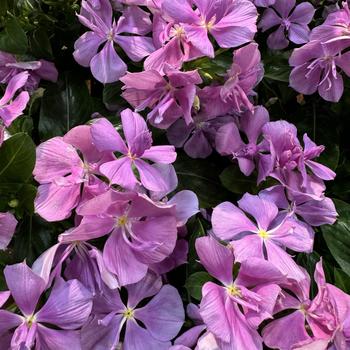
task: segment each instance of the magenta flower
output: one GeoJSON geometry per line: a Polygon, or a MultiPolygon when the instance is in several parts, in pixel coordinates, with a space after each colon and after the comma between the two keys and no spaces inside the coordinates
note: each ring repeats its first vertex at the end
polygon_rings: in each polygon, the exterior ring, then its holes
{"type": "Polygon", "coordinates": [[[252,257],[242,263],[238,275],[234,281],[232,273],[234,261],[233,251],[229,248],[223,246],[211,237],[201,237],[196,240],[196,250],[202,264],[213,277],[220,281],[222,285],[211,282],[206,282],[202,288],[202,298],[199,312],[208,330],[215,335],[220,348],[227,348],[234,343],[237,349],[262,349],[262,340],[256,329],[263,320],[272,317],[272,312],[280,289],[275,283],[283,282],[284,276],[273,265],[266,261],[252,257]],[[270,298],[264,298],[267,294],[270,298]]]}
{"type": "Polygon", "coordinates": [[[124,83],[122,96],[134,107],[136,111],[141,111],[148,107],[152,110],[147,116],[153,126],[160,128],[167,128],[182,116],[188,125],[192,120],[191,112],[196,96],[196,84],[202,83],[202,79],[196,70],[192,71],[182,72],[172,68],[167,65],[164,69],[165,76],[163,76],[155,70],[150,70],[137,73],[128,73],[120,80],[124,83]]]}
{"type": "Polygon", "coordinates": [[[9,212],[5,213],[0,213],[0,250],[2,250],[6,249],[12,238],[16,228],[18,222],[13,214],[9,212]]]}
{"type": "Polygon", "coordinates": [[[232,159],[237,159],[240,169],[244,175],[249,176],[253,171],[255,167],[255,159],[258,154],[258,147],[257,142],[263,127],[269,120],[269,115],[267,110],[261,106],[256,106],[253,113],[248,111],[240,117],[241,130],[246,134],[248,141],[247,145],[240,136],[240,132],[236,124],[232,122],[221,127],[217,132],[215,142],[217,151],[223,155],[228,155],[232,157],[232,159]]]}
{"type": "Polygon", "coordinates": [[[20,92],[16,98],[14,98],[16,92],[20,89],[25,85],[27,81],[29,76],[27,72],[22,72],[12,77],[9,81],[4,94],[0,101],[0,118],[6,127],[10,126],[13,121],[22,114],[30,98],[28,92],[24,91],[20,92]]]}
{"type": "MultiPolygon", "coordinates": [[[[282,294],[274,312],[277,313],[283,310],[296,310],[286,316],[284,316],[273,321],[264,328],[262,334],[266,345],[272,348],[283,349],[305,349],[296,345],[314,342],[308,333],[306,326],[311,329],[314,339],[323,339],[325,342],[325,347],[317,347],[314,349],[326,349],[328,342],[338,336],[338,344],[345,343],[346,339],[342,333],[346,318],[350,309],[350,297],[336,287],[326,283],[324,272],[322,266],[322,260],[316,264],[315,277],[318,288],[318,293],[314,299],[310,300],[309,296],[310,290],[310,279],[306,272],[304,282],[296,284],[297,288],[293,290],[295,297],[286,292],[282,294]],[[282,336],[288,332],[288,337],[282,336]],[[343,338],[341,343],[340,338],[343,338]]],[[[347,347],[338,347],[345,350],[347,347]]]]}
{"type": "Polygon", "coordinates": [[[55,137],[42,143],[37,147],[36,156],[36,164],[33,173],[36,181],[40,184],[35,202],[35,211],[47,221],[59,221],[68,218],[71,214],[72,210],[85,200],[97,194],[104,192],[108,186],[94,175],[98,174],[98,163],[113,159],[111,152],[106,153],[98,152],[92,142],[90,130],[90,126],[85,125],[76,127],[71,130],[63,137],[55,137]],[[78,150],[83,154],[83,160],[79,155],[78,150]]]}
{"type": "Polygon", "coordinates": [[[287,248],[301,252],[305,251],[308,252],[312,251],[314,233],[309,226],[298,220],[294,220],[291,213],[280,213],[276,204],[268,200],[260,198],[258,195],[251,195],[247,193],[238,202],[238,207],[229,202],[223,202],[213,209],[212,219],[213,231],[219,239],[230,241],[234,248],[236,259],[242,261],[251,257],[256,257],[270,261],[283,273],[289,277],[298,280],[302,277],[297,266],[290,256],[283,248],[287,248]],[[255,222],[251,221],[244,212],[255,218],[255,222]]]}
{"type": "Polygon", "coordinates": [[[101,151],[109,151],[118,152],[122,154],[120,158],[103,164],[99,167],[100,172],[108,178],[111,184],[117,184],[127,189],[133,189],[140,183],[147,189],[153,191],[167,191],[167,185],[160,172],[157,168],[152,166],[143,159],[145,159],[162,164],[169,164],[174,162],[176,158],[176,153],[173,146],[152,146],[152,137],[143,118],[138,114],[128,109],[121,112],[121,116],[124,135],[127,143],[125,143],[119,134],[110,122],[104,118],[98,119],[92,126],[92,135],[93,141],[97,149],[101,151]],[[140,177],[140,182],[136,177],[133,171],[133,166],[137,169],[140,177]]]}
{"type": "Polygon", "coordinates": [[[312,41],[307,44],[299,48],[294,50],[289,60],[289,64],[294,67],[289,78],[290,86],[297,91],[306,95],[310,95],[318,91],[321,97],[327,101],[334,102],[338,102],[343,94],[344,88],[343,79],[338,68],[343,71],[346,75],[350,77],[350,67],[349,63],[350,53],[348,52],[341,54],[338,49],[332,45],[322,44],[317,41],[312,41]]]}
{"type": "Polygon", "coordinates": [[[159,206],[153,203],[148,197],[134,193],[124,193],[111,190],[94,198],[87,202],[79,209],[78,214],[84,217],[81,222],[76,228],[71,229],[60,235],[59,240],[63,243],[78,241],[84,241],[97,238],[111,233],[105,245],[103,252],[104,263],[108,270],[116,275],[121,286],[137,282],[144,277],[149,266],[165,259],[172,253],[175,247],[177,236],[177,230],[174,206],[168,205],[159,206]]]}
{"type": "Polygon", "coordinates": [[[2,344],[3,348],[20,349],[29,349],[33,348],[42,349],[54,349],[65,350],[69,348],[74,349],[81,349],[79,328],[86,322],[90,314],[92,306],[92,298],[91,293],[76,280],[72,280],[67,282],[60,278],[57,279],[48,299],[44,305],[37,311],[37,307],[40,297],[45,290],[46,285],[44,280],[36,274],[24,263],[14,264],[3,269],[7,285],[15,302],[21,313],[21,316],[5,310],[0,310],[0,317],[1,321],[0,332],[1,337],[7,334],[11,337],[4,338],[8,340],[10,344],[2,344]]]}
{"type": "Polygon", "coordinates": [[[304,144],[304,151],[297,137],[297,130],[295,126],[285,121],[278,121],[276,122],[270,122],[264,125],[263,129],[264,141],[261,151],[266,153],[261,153],[259,161],[259,171],[258,182],[264,180],[267,176],[271,176],[277,179],[283,184],[288,184],[290,176],[294,172],[300,172],[302,179],[302,185],[305,189],[310,180],[310,176],[307,172],[308,168],[317,177],[323,180],[332,180],[336,174],[329,168],[313,160],[323,152],[325,146],[317,146],[305,133],[303,138],[304,144]]]}
{"type": "Polygon", "coordinates": [[[308,2],[303,2],[295,7],[296,0],[276,0],[272,6],[264,11],[263,16],[258,25],[262,30],[263,32],[273,27],[278,26],[277,30],[270,34],[267,40],[267,43],[270,48],[275,50],[287,48],[289,42],[286,37],[286,33],[287,33],[289,40],[296,44],[302,44],[308,42],[310,30],[308,24],[312,21],[315,11],[314,7],[308,2]]]}
{"type": "Polygon", "coordinates": [[[347,1],[342,1],[342,8],[337,11],[332,12],[327,16],[326,20],[323,24],[318,26],[313,29],[310,35],[310,40],[333,45],[340,50],[348,48],[350,45],[350,10],[347,1]]]}
{"type": "Polygon", "coordinates": [[[253,106],[248,97],[254,95],[253,89],[263,77],[263,68],[261,62],[261,58],[257,43],[251,43],[233,52],[233,62],[227,73],[226,80],[220,91],[220,95],[221,99],[225,104],[229,104],[235,112],[241,112],[248,109],[252,110],[253,106]]]}
{"type": "Polygon", "coordinates": [[[75,43],[73,56],[79,64],[85,67],[91,67],[91,71],[94,77],[99,81],[103,83],[111,83],[116,81],[126,73],[127,67],[118,55],[114,47],[114,43],[120,46],[132,61],[138,62],[155,50],[151,40],[153,39],[143,36],[151,30],[151,22],[149,18],[149,14],[136,6],[128,6],[116,24],[113,18],[113,11],[109,0],[87,1],[83,0],[81,6],[81,11],[78,17],[81,23],[91,30],[81,36],[75,43]],[[103,44],[102,50],[98,52],[99,47],[103,44]],[[132,34],[137,35],[120,35],[123,33],[132,34]]]}
{"type": "Polygon", "coordinates": [[[114,290],[106,289],[102,295],[95,297],[93,311],[94,317],[82,328],[82,346],[84,350],[107,349],[114,349],[118,344],[120,336],[120,332],[125,328],[125,332],[123,344],[123,349],[142,350],[147,349],[168,350],[171,345],[170,340],[175,337],[183,325],[184,319],[184,312],[182,302],[178,291],[173,287],[169,285],[162,286],[161,279],[150,272],[140,282],[133,284],[127,286],[128,298],[126,303],[123,302],[117,289],[114,290]],[[139,305],[143,300],[152,297],[144,306],[139,305]],[[143,328],[138,324],[142,322],[143,328]]]}
{"type": "Polygon", "coordinates": [[[220,5],[214,2],[207,0],[197,0],[193,1],[197,9],[192,9],[190,2],[186,1],[172,0],[164,0],[162,4],[162,12],[176,21],[183,29],[188,40],[203,56],[214,57],[214,48],[208,36],[209,32],[212,35],[220,47],[227,48],[237,47],[251,41],[254,37],[256,30],[257,11],[254,5],[248,0],[244,0],[237,2],[220,2],[220,5]]]}
{"type": "Polygon", "coordinates": [[[30,61],[18,62],[15,55],[0,51],[0,82],[6,84],[10,81],[11,78],[20,73],[24,71],[28,71],[28,78],[24,86],[24,89],[30,92],[32,92],[37,89],[41,79],[47,80],[52,82],[56,82],[58,77],[58,71],[53,63],[42,59],[38,61],[30,61]]]}

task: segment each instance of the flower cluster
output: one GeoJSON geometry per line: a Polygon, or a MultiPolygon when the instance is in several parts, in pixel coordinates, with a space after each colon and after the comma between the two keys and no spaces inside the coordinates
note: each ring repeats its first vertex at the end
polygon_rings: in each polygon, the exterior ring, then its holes
{"type": "MultiPolygon", "coordinates": [[[[329,15],[322,25],[309,29],[316,9],[309,3],[290,0],[82,0],[78,20],[87,31],[75,41],[73,57],[100,85],[120,82],[121,98],[131,107],[118,110],[117,119],[95,113],[86,124],[73,127],[44,141],[37,146],[33,178],[38,186],[33,208],[36,215],[53,225],[60,222],[57,240],[28,266],[27,261],[6,265],[4,274],[7,290],[0,292],[0,338],[3,349],[92,350],[114,349],[135,350],[261,350],[264,346],[284,350],[348,350],[350,346],[350,296],[326,281],[322,258],[317,259],[314,275],[317,293],[312,293],[312,278],[294,257],[299,253],[312,254],[318,226],[334,224],[338,216],[333,200],[326,195],[326,182],[335,179],[335,172],[317,160],[326,147],[315,143],[306,133],[299,139],[297,127],[285,120],[275,120],[259,99],[257,87],[265,74],[259,44],[254,41],[258,28],[269,33],[266,44],[273,50],[284,50],[291,43],[304,46],[294,49],[289,60],[291,67],[290,86],[304,95],[318,92],[327,101],[338,102],[343,92],[343,82],[340,70],[349,76],[350,14],[347,3],[329,15]],[[190,158],[206,158],[214,153],[221,161],[237,167],[244,176],[255,176],[257,191],[244,194],[236,203],[218,201],[214,208],[202,208],[196,194],[181,183],[176,170],[177,148],[182,148],[190,158]],[[172,273],[191,260],[206,278],[199,283],[200,296],[197,304],[174,286],[172,273]],[[201,238],[193,232],[193,222],[199,218],[207,222],[201,238]]],[[[0,51],[0,82],[6,86],[0,102],[0,145],[11,136],[9,127],[15,119],[23,114],[30,99],[42,80],[55,83],[59,76],[54,64],[43,59],[32,61],[0,51]]],[[[20,216],[8,211],[0,213],[0,250],[9,247],[20,216]]]]}

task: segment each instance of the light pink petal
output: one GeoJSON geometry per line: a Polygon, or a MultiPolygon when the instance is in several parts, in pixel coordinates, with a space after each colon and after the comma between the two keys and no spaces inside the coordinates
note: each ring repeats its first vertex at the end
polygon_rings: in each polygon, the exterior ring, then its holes
{"type": "Polygon", "coordinates": [[[143,10],[137,6],[127,6],[123,11],[121,16],[118,21],[117,25],[117,29],[118,33],[123,33],[123,32],[136,34],[141,35],[145,35],[149,33],[152,29],[152,24],[149,13],[143,10]]]}
{"type": "Polygon", "coordinates": [[[176,336],[180,330],[184,322],[185,316],[181,298],[177,290],[173,287],[169,285],[165,285],[153,299],[142,308],[135,311],[135,318],[141,320],[150,334],[156,339],[162,341],[166,341],[170,340],[176,336]]]}
{"type": "Polygon", "coordinates": [[[25,109],[30,98],[28,92],[24,91],[22,91],[11,103],[6,106],[2,107],[0,107],[0,116],[6,126],[10,126],[11,123],[19,116],[23,114],[23,110],[25,109]]]}
{"type": "Polygon", "coordinates": [[[97,54],[99,46],[107,40],[94,32],[89,31],[85,33],[75,42],[74,47],[75,51],[73,53],[75,60],[81,65],[85,67],[89,67],[92,58],[97,54]]]}
{"type": "Polygon", "coordinates": [[[283,26],[279,26],[277,30],[270,34],[267,40],[268,47],[275,50],[281,50],[286,48],[289,44],[289,42],[286,37],[284,32],[284,28],[283,26]]]}
{"type": "Polygon", "coordinates": [[[207,329],[216,335],[220,339],[225,342],[229,342],[231,339],[232,329],[228,319],[227,319],[225,307],[225,289],[211,282],[207,282],[202,289],[202,299],[200,305],[200,314],[203,319],[204,323],[207,325],[207,329]]]}
{"type": "Polygon", "coordinates": [[[8,287],[17,305],[23,313],[25,315],[31,315],[34,311],[41,295],[44,290],[45,286],[45,282],[41,277],[37,275],[24,263],[20,263],[6,266],[4,270],[4,274],[6,281],[8,287]]]}
{"type": "Polygon", "coordinates": [[[176,159],[177,154],[176,154],[174,146],[153,146],[149,149],[145,150],[142,157],[157,163],[168,164],[173,163],[176,159]]]}
{"type": "Polygon", "coordinates": [[[241,262],[248,259],[253,257],[257,258],[264,259],[263,246],[263,241],[257,234],[251,234],[253,235],[248,235],[236,241],[232,241],[231,244],[233,247],[236,260],[241,262]]]}
{"type": "Polygon", "coordinates": [[[197,213],[199,212],[199,202],[197,197],[195,193],[187,190],[183,190],[175,194],[168,202],[168,204],[174,204],[176,208],[176,212],[177,226],[181,226],[185,225],[188,220],[197,213]]]}
{"type": "Polygon", "coordinates": [[[185,24],[183,26],[185,30],[188,41],[204,56],[207,56],[213,58],[215,55],[213,46],[209,39],[208,34],[206,28],[190,24],[185,24]]]}
{"type": "Polygon", "coordinates": [[[316,176],[322,179],[327,181],[335,179],[336,173],[329,168],[325,166],[322,164],[315,162],[311,160],[307,160],[309,161],[306,161],[306,164],[316,176]]]}
{"type": "Polygon", "coordinates": [[[108,217],[89,216],[85,216],[77,227],[70,229],[63,233],[59,237],[59,241],[63,243],[68,243],[76,241],[83,241],[98,238],[111,232],[115,225],[115,219],[108,217]]]}
{"type": "Polygon", "coordinates": [[[261,284],[272,283],[281,283],[285,281],[285,275],[270,262],[263,259],[252,256],[241,262],[241,266],[238,275],[236,279],[236,283],[242,285],[249,287],[261,284]]]}
{"type": "Polygon", "coordinates": [[[118,278],[119,284],[122,286],[140,281],[145,275],[147,271],[147,265],[144,264],[138,261],[129,245],[125,242],[120,232],[116,232],[111,235],[108,239],[105,245],[103,253],[103,258],[106,266],[111,272],[116,274],[118,278]]]}
{"type": "Polygon", "coordinates": [[[158,293],[162,287],[162,283],[161,278],[154,273],[149,271],[142,280],[134,284],[131,284],[126,287],[128,292],[128,298],[127,305],[131,308],[135,308],[139,303],[141,301],[146,298],[151,297],[158,293]]]}
{"type": "Polygon", "coordinates": [[[5,93],[1,99],[0,100],[0,106],[2,106],[9,102],[13,97],[17,91],[25,85],[28,79],[29,75],[27,71],[24,71],[12,77],[10,81],[8,83],[6,87],[5,93]]]}
{"type": "Polygon", "coordinates": [[[36,315],[37,320],[42,323],[47,323],[55,325],[63,329],[73,330],[82,326],[87,320],[91,312],[92,306],[92,294],[77,280],[64,281],[64,280],[60,278],[56,281],[47,301],[36,315]]]}
{"type": "Polygon", "coordinates": [[[325,81],[319,85],[318,91],[321,97],[327,101],[332,102],[338,102],[343,94],[344,89],[344,85],[342,76],[338,73],[336,73],[336,77],[333,77],[332,74],[329,74],[327,79],[323,80],[325,81]]]}
{"type": "Polygon", "coordinates": [[[257,221],[259,229],[268,230],[271,223],[276,217],[278,213],[278,209],[275,204],[267,200],[262,199],[258,196],[247,193],[238,201],[238,204],[241,209],[249,214],[257,221]]]}
{"type": "Polygon", "coordinates": [[[282,20],[280,16],[277,15],[276,11],[275,11],[271,8],[266,8],[268,9],[264,10],[261,20],[259,22],[258,27],[262,29],[263,32],[275,26],[280,25],[282,20]]]}
{"type": "Polygon", "coordinates": [[[132,111],[130,108],[126,109],[121,112],[121,116],[123,128],[124,135],[128,145],[131,146],[133,145],[134,141],[138,135],[143,134],[149,131],[147,125],[145,121],[141,115],[132,111]]]}
{"type": "Polygon", "coordinates": [[[220,239],[227,240],[233,239],[237,235],[243,232],[255,232],[257,229],[255,225],[251,222],[241,210],[230,202],[224,202],[214,208],[212,216],[212,223],[214,232],[220,239]]]}
{"type": "Polygon", "coordinates": [[[91,132],[92,140],[94,144],[99,151],[117,151],[121,153],[126,154],[128,150],[123,140],[120,135],[112,124],[105,118],[99,118],[93,122],[91,128],[91,132]]]}
{"type": "Polygon", "coordinates": [[[74,184],[66,186],[62,186],[53,183],[49,184],[44,184],[39,186],[37,196],[34,203],[35,207],[35,212],[39,214],[41,217],[50,222],[63,220],[71,216],[71,211],[75,208],[78,203],[80,196],[80,184],[74,184]]]}
{"type": "Polygon", "coordinates": [[[140,175],[140,179],[143,186],[149,190],[154,191],[166,191],[167,189],[167,185],[160,172],[149,164],[144,161],[137,159],[135,161],[135,165],[140,175]]]}
{"type": "Polygon", "coordinates": [[[335,58],[335,61],[338,67],[340,67],[347,76],[350,76],[350,67],[349,62],[350,56],[350,52],[348,51],[349,52],[342,53],[340,56],[335,58]]]}
{"type": "Polygon", "coordinates": [[[102,83],[111,83],[116,81],[126,73],[127,67],[125,63],[121,59],[116,52],[113,45],[113,42],[107,42],[104,46],[102,50],[92,58],[90,64],[92,73],[95,78],[102,83]]]}
{"type": "Polygon", "coordinates": [[[142,350],[146,349],[159,350],[168,350],[172,344],[169,342],[165,342],[157,340],[153,337],[151,335],[146,329],[142,328],[137,324],[135,320],[131,320],[127,322],[124,342],[123,346],[123,350],[142,350]]]}
{"type": "Polygon", "coordinates": [[[37,331],[36,342],[36,348],[43,350],[49,350],[53,349],[58,350],[64,350],[69,349],[82,350],[80,340],[80,331],[74,331],[56,330],[48,328],[38,323],[37,331]]]}
{"type": "Polygon", "coordinates": [[[18,327],[22,322],[23,324],[23,318],[11,312],[4,310],[0,310],[0,337],[1,341],[3,341],[3,337],[5,333],[13,328],[18,327]]]}
{"type": "Polygon", "coordinates": [[[200,262],[211,275],[220,281],[224,284],[228,285],[232,283],[233,278],[232,271],[232,267],[234,262],[234,258],[233,251],[228,247],[226,247],[218,242],[212,237],[208,236],[209,237],[201,237],[196,239],[195,245],[197,253],[200,259],[200,262]]]}
{"type": "Polygon", "coordinates": [[[266,345],[272,348],[286,349],[290,349],[295,344],[302,341],[310,339],[306,331],[305,326],[305,317],[301,311],[296,311],[291,314],[287,316],[282,317],[273,321],[264,328],[262,332],[263,338],[266,345]]]}
{"type": "Polygon", "coordinates": [[[115,315],[110,321],[107,325],[101,324],[99,316],[97,314],[91,321],[84,325],[81,331],[81,338],[82,350],[98,350],[113,349],[117,347],[119,341],[120,333],[123,323],[122,324],[123,315],[115,315]]]}
{"type": "Polygon", "coordinates": [[[289,82],[291,87],[297,91],[304,94],[309,95],[314,93],[317,91],[317,87],[319,83],[321,75],[321,69],[314,69],[310,75],[306,76],[308,72],[307,66],[310,64],[306,63],[305,64],[295,67],[292,71],[290,75],[289,82]]]}
{"type": "Polygon", "coordinates": [[[0,213],[0,250],[2,250],[6,249],[11,240],[16,228],[18,222],[13,214],[9,212],[5,213],[0,213]]]}
{"type": "Polygon", "coordinates": [[[132,170],[132,162],[130,158],[126,157],[123,157],[116,160],[102,164],[100,167],[100,172],[104,175],[109,179],[111,184],[117,184],[127,189],[133,189],[138,182],[132,170]]]}
{"type": "Polygon", "coordinates": [[[162,10],[169,16],[176,21],[184,23],[195,23],[199,21],[199,19],[195,12],[190,5],[188,1],[174,0],[175,1],[169,0],[164,0],[162,3],[162,10]]]}
{"type": "Polygon", "coordinates": [[[276,0],[274,5],[273,6],[273,7],[282,18],[287,18],[291,11],[295,6],[296,1],[294,0],[276,0]]]}
{"type": "Polygon", "coordinates": [[[138,62],[155,51],[153,43],[152,38],[136,36],[121,36],[117,35],[119,36],[115,36],[115,40],[122,48],[130,59],[135,62],[138,62]]]}
{"type": "Polygon", "coordinates": [[[82,162],[77,152],[73,146],[67,143],[60,137],[55,137],[40,144],[36,150],[36,164],[33,173],[36,180],[40,183],[52,182],[54,179],[68,175],[72,172],[73,167],[82,167],[82,162]]]}
{"type": "Polygon", "coordinates": [[[52,82],[57,82],[58,76],[58,72],[54,64],[54,63],[48,61],[43,59],[42,59],[38,62],[40,62],[40,66],[39,69],[37,69],[35,73],[41,78],[52,82]]]}

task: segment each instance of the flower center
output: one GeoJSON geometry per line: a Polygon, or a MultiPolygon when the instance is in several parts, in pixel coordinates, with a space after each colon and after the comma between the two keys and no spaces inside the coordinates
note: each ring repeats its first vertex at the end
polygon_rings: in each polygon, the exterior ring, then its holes
{"type": "Polygon", "coordinates": [[[136,158],[137,160],[137,156],[132,154],[133,153],[129,150],[127,155],[130,159],[134,161],[136,158]]]}
{"type": "Polygon", "coordinates": [[[134,310],[130,308],[127,308],[123,313],[123,314],[126,319],[130,319],[134,317],[134,310]]]}
{"type": "Polygon", "coordinates": [[[201,20],[200,25],[209,31],[212,29],[216,21],[216,16],[213,16],[208,22],[204,19],[201,20]]]}
{"type": "Polygon", "coordinates": [[[124,226],[126,225],[128,221],[128,217],[125,215],[122,216],[117,219],[117,226],[120,227],[124,226]]]}
{"type": "Polygon", "coordinates": [[[227,293],[232,296],[236,297],[240,297],[242,296],[241,292],[239,288],[233,284],[231,285],[226,287],[227,293]]]}
{"type": "Polygon", "coordinates": [[[113,41],[113,39],[114,35],[113,30],[110,30],[108,34],[107,35],[107,40],[109,41],[113,41]]]}
{"type": "Polygon", "coordinates": [[[269,238],[269,233],[265,230],[262,229],[258,231],[258,236],[262,238],[263,239],[265,239],[269,238]]]}
{"type": "Polygon", "coordinates": [[[175,25],[173,28],[173,36],[177,36],[176,37],[180,38],[185,35],[185,31],[184,28],[178,25],[175,25]]]}
{"type": "Polygon", "coordinates": [[[35,315],[30,315],[26,317],[26,322],[29,328],[33,325],[34,322],[35,324],[36,320],[35,315]]]}

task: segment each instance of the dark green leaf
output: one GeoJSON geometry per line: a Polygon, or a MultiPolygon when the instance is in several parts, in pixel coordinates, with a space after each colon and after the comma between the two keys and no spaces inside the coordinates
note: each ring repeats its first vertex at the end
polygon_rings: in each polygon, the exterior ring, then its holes
{"type": "Polygon", "coordinates": [[[191,297],[192,297],[198,300],[201,300],[202,294],[202,288],[205,283],[209,281],[213,281],[213,279],[207,272],[201,271],[202,272],[197,272],[189,276],[186,282],[185,286],[189,293],[191,297]]]}
{"type": "Polygon", "coordinates": [[[264,78],[281,82],[289,82],[290,68],[288,65],[282,66],[277,66],[269,64],[265,66],[265,71],[264,78]]]}
{"type": "Polygon", "coordinates": [[[0,33],[0,50],[16,54],[26,54],[28,47],[28,43],[26,35],[20,24],[16,18],[12,18],[6,23],[4,31],[0,33]]]}
{"type": "Polygon", "coordinates": [[[253,193],[257,193],[257,186],[256,179],[243,175],[239,168],[237,164],[228,166],[220,175],[221,182],[225,188],[232,192],[237,194],[241,194],[246,192],[253,193]]]}
{"type": "Polygon", "coordinates": [[[180,190],[185,189],[194,191],[198,196],[201,208],[208,208],[216,206],[221,202],[230,198],[230,193],[222,185],[219,178],[220,173],[220,169],[218,169],[217,165],[208,158],[204,160],[190,158],[184,155],[179,153],[178,158],[174,164],[179,181],[178,189],[180,190]]]}
{"type": "Polygon", "coordinates": [[[52,59],[53,57],[52,49],[50,41],[48,36],[44,28],[40,28],[36,30],[35,30],[30,38],[31,51],[37,58],[52,59]]]}
{"type": "Polygon", "coordinates": [[[128,106],[127,102],[121,96],[122,91],[121,89],[122,85],[121,82],[118,82],[110,84],[106,84],[103,89],[103,102],[108,110],[111,111],[118,111],[124,108],[127,108],[128,106]]]}
{"type": "Polygon", "coordinates": [[[30,178],[35,164],[35,145],[30,137],[24,133],[18,133],[6,140],[0,149],[0,182],[5,183],[5,182],[24,183],[30,178]]]}
{"type": "Polygon", "coordinates": [[[327,245],[333,256],[344,272],[350,276],[350,259],[349,261],[350,253],[350,205],[342,201],[338,200],[334,200],[336,207],[337,211],[339,215],[337,222],[333,225],[326,225],[322,227],[322,233],[327,245]]]}
{"type": "Polygon", "coordinates": [[[341,269],[335,268],[334,269],[335,285],[341,289],[345,292],[349,294],[350,294],[350,277],[344,272],[341,269]]]}
{"type": "Polygon", "coordinates": [[[84,80],[72,72],[63,74],[63,75],[57,84],[52,84],[44,93],[41,105],[39,125],[39,134],[42,139],[47,139],[55,136],[62,135],[69,131],[71,128],[88,121],[91,117],[92,107],[88,89],[84,80]]]}

